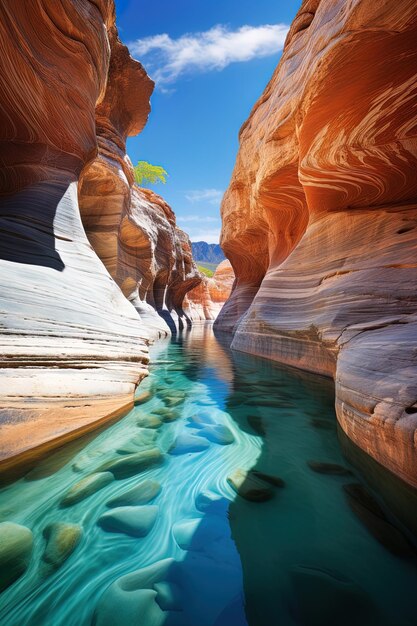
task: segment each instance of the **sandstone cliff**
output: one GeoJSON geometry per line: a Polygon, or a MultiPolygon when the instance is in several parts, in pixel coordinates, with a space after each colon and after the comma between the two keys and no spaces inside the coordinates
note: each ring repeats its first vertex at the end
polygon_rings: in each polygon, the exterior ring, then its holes
{"type": "MultiPolygon", "coordinates": [[[[191,258],[189,240],[176,226],[171,210],[139,190],[132,191],[133,171],[125,150],[126,137],[140,132],[146,122],[153,85],[140,63],[134,61],[117,37],[113,0],[60,0],[54,3],[35,0],[28,5],[22,0],[5,0],[0,7],[0,29],[3,52],[0,56],[1,88],[0,261],[0,395],[1,459],[12,458],[26,450],[79,433],[131,401],[136,385],[147,374],[148,338],[160,332],[142,314],[142,305],[134,307],[124,296],[114,278],[136,306],[135,285],[139,285],[138,298],[143,302],[145,290],[159,303],[164,292],[163,305],[182,316],[182,296],[201,280],[191,258]],[[140,259],[142,240],[146,240],[148,258],[140,259]],[[150,231],[140,225],[149,219],[150,231]]],[[[152,311],[151,318],[158,321],[161,333],[170,331],[162,318],[152,311]]]]}
{"type": "Polygon", "coordinates": [[[186,234],[176,226],[175,215],[163,198],[152,191],[133,186],[131,196],[131,201],[120,222],[118,242],[119,249],[116,278],[126,297],[130,300],[153,335],[165,336],[169,331],[175,332],[192,323],[182,308],[185,294],[202,280],[192,256],[190,240],[186,234]]]}
{"type": "Polygon", "coordinates": [[[83,169],[78,192],[81,216],[89,241],[111,275],[134,306],[151,337],[167,335],[183,326],[182,301],[187,291],[200,282],[201,278],[192,258],[191,245],[185,233],[177,228],[173,211],[161,197],[152,191],[138,188],[134,183],[133,167],[126,153],[126,138],[140,132],[146,123],[150,108],[149,99],[154,86],[141,64],[130,57],[128,49],[119,41],[116,28],[109,30],[111,53],[107,88],[103,101],[96,107],[96,126],[98,145],[98,156],[83,169]]]}
{"type": "Polygon", "coordinates": [[[232,289],[235,278],[232,267],[229,261],[225,260],[218,265],[213,276],[209,277],[203,276],[200,284],[187,294],[186,301],[184,307],[187,311],[190,318],[194,320],[215,320],[229,297],[232,289]]]}
{"type": "Polygon", "coordinates": [[[368,0],[348,3],[341,0],[305,0],[289,32],[280,64],[240,133],[240,147],[232,179],[222,206],[222,246],[236,273],[236,285],[217,321],[216,328],[235,332],[232,347],[334,377],[336,386],[336,409],[340,426],[356,444],[409,483],[417,485],[417,312],[416,268],[417,250],[416,103],[417,30],[415,3],[410,0],[372,2],[368,0]]]}

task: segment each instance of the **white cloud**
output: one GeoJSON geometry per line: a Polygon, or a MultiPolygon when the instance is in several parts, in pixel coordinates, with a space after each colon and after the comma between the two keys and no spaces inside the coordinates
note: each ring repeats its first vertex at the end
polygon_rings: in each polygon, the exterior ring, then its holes
{"type": "Polygon", "coordinates": [[[224,191],[216,189],[200,189],[198,190],[191,190],[187,192],[185,196],[187,200],[193,203],[204,201],[210,204],[216,205],[220,204],[224,191]]]}
{"type": "Polygon", "coordinates": [[[144,62],[157,84],[166,84],[173,83],[181,75],[192,73],[200,73],[216,70],[221,70],[232,63],[249,61],[255,58],[267,57],[282,50],[289,26],[285,24],[268,25],[254,27],[246,25],[234,31],[223,25],[218,25],[204,32],[188,33],[174,40],[167,34],[161,34],[139,39],[129,44],[130,51],[144,62]]]}
{"type": "Polygon", "coordinates": [[[191,228],[186,231],[190,238],[192,242],[203,241],[210,243],[219,243],[220,237],[220,228],[212,229],[200,229],[196,228],[196,229],[191,228]]]}
{"type": "Polygon", "coordinates": [[[182,216],[177,216],[177,222],[218,222],[220,221],[220,217],[211,216],[193,215],[186,215],[182,216]]]}

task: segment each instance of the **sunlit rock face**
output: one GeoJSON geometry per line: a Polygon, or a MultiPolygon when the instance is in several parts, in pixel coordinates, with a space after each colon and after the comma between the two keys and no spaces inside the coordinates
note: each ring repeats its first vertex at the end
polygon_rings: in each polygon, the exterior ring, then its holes
{"type": "Polygon", "coordinates": [[[106,92],[103,99],[96,108],[96,127],[98,150],[97,157],[85,167],[82,173],[79,186],[79,201],[82,220],[90,243],[115,280],[117,266],[119,229],[122,213],[128,211],[131,195],[130,189],[134,179],[133,169],[129,158],[126,154],[126,139],[141,132],[146,123],[150,110],[150,98],[154,85],[141,64],[130,56],[128,49],[120,42],[115,27],[109,30],[110,50],[110,62],[106,92]]]}
{"type": "Polygon", "coordinates": [[[162,336],[180,329],[191,323],[183,308],[183,301],[187,292],[200,283],[201,277],[192,257],[190,240],[186,234],[176,226],[175,214],[162,197],[150,190],[140,188],[134,185],[131,191],[131,200],[121,219],[118,240],[119,249],[116,279],[120,285],[124,294],[133,304],[152,335],[162,336]]]}
{"type": "Polygon", "coordinates": [[[417,30],[413,0],[357,1],[311,0],[304,2],[290,30],[281,61],[270,82],[241,131],[236,165],[222,208],[223,223],[222,246],[235,270],[236,284],[216,323],[218,328],[235,331],[232,347],[335,377],[337,415],[342,428],[358,446],[407,481],[417,486],[417,292],[417,249],[416,104],[417,30]]]}
{"type": "Polygon", "coordinates": [[[176,226],[175,215],[163,198],[150,190],[140,189],[135,185],[133,167],[126,153],[126,140],[128,136],[136,135],[143,129],[150,111],[150,98],[154,85],[139,62],[131,58],[127,49],[118,38],[115,28],[109,32],[111,52],[108,82],[104,99],[96,108],[96,122],[98,145],[98,156],[85,167],[81,175],[79,190],[81,217],[90,243],[126,296],[134,306],[151,337],[164,336],[179,329],[189,322],[182,309],[182,302],[187,292],[202,280],[192,258],[188,237],[176,226]]]}
{"type": "Polygon", "coordinates": [[[202,281],[199,285],[187,294],[186,309],[191,319],[204,320],[215,320],[230,295],[235,278],[232,266],[228,260],[224,260],[218,265],[213,276],[209,277],[203,276],[202,281]]]}
{"type": "Polygon", "coordinates": [[[106,84],[110,59],[110,43],[114,37],[114,4],[111,0],[90,1],[60,0],[56,2],[3,0],[0,7],[0,25],[2,48],[0,59],[2,82],[0,106],[2,110],[1,139],[0,261],[1,321],[0,350],[1,444],[0,457],[4,459],[74,431],[79,431],[131,400],[136,383],[145,375],[147,361],[146,332],[133,305],[126,300],[87,240],[80,217],[77,196],[77,180],[84,165],[95,157],[97,150],[95,114],[96,103],[105,105],[106,84]]]}

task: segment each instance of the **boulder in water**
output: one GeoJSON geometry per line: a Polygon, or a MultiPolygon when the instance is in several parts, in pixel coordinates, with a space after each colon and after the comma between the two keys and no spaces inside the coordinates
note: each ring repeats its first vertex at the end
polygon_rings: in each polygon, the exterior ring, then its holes
{"type": "Polygon", "coordinates": [[[104,471],[111,472],[116,479],[121,479],[126,478],[144,470],[151,466],[162,462],[163,456],[159,448],[154,448],[144,450],[109,462],[103,465],[100,469],[104,471]]]}
{"type": "Polygon", "coordinates": [[[269,500],[273,497],[274,492],[270,485],[253,475],[249,472],[239,468],[227,477],[227,482],[238,495],[247,500],[257,502],[261,502],[269,500]]]}
{"type": "Polygon", "coordinates": [[[31,530],[24,526],[11,522],[0,522],[0,591],[4,590],[14,582],[26,571],[31,557],[33,545],[33,535],[31,530]]]}
{"type": "Polygon", "coordinates": [[[255,477],[276,487],[281,488],[285,487],[285,481],[281,478],[277,476],[266,473],[253,469],[249,471],[250,475],[255,477]]]}
{"type": "Polygon", "coordinates": [[[141,428],[153,429],[157,429],[161,427],[162,425],[162,421],[155,415],[144,415],[139,417],[136,421],[137,426],[141,428]]]}
{"type": "Polygon", "coordinates": [[[158,409],[153,410],[153,414],[154,414],[161,418],[163,422],[171,422],[176,420],[180,418],[181,414],[177,411],[167,407],[163,407],[158,409]]]}
{"type": "Polygon", "coordinates": [[[141,394],[134,398],[134,405],[137,406],[145,403],[151,400],[152,398],[152,393],[149,391],[145,391],[141,393],[141,394]]]}
{"type": "Polygon", "coordinates": [[[205,438],[214,443],[221,445],[227,445],[232,444],[235,440],[234,436],[230,429],[227,426],[220,424],[203,427],[199,432],[199,436],[205,437],[205,438]]]}
{"type": "Polygon", "coordinates": [[[98,520],[98,525],[106,531],[123,533],[135,537],[143,537],[147,535],[154,525],[158,514],[158,506],[152,505],[150,506],[126,506],[115,508],[110,511],[103,514],[98,520]]]}
{"type": "Polygon", "coordinates": [[[157,593],[156,601],[162,610],[167,611],[182,611],[182,594],[179,586],[172,582],[162,581],[154,584],[154,588],[157,593]]]}
{"type": "Polygon", "coordinates": [[[81,501],[104,487],[114,480],[114,476],[108,471],[99,471],[88,476],[79,481],[68,490],[61,502],[61,507],[66,507],[71,506],[81,501]]]}
{"type": "Polygon", "coordinates": [[[257,415],[249,415],[248,417],[247,415],[247,420],[250,427],[254,430],[257,435],[264,437],[266,433],[263,423],[262,417],[257,415]]]}
{"type": "Polygon", "coordinates": [[[178,435],[170,451],[170,455],[180,455],[190,453],[194,453],[201,452],[205,450],[209,447],[208,441],[204,438],[187,433],[183,433],[178,435]]]}
{"type": "Polygon", "coordinates": [[[323,474],[345,476],[353,474],[350,470],[341,465],[333,463],[323,462],[313,461],[307,461],[307,464],[311,470],[317,473],[323,474]]]}
{"type": "Polygon", "coordinates": [[[204,513],[219,515],[226,518],[227,511],[230,504],[230,500],[219,494],[217,494],[207,490],[206,490],[199,493],[195,501],[195,505],[198,510],[204,513]]]}
{"type": "Polygon", "coordinates": [[[167,621],[167,613],[161,609],[156,600],[158,593],[153,587],[160,582],[168,580],[175,570],[177,565],[174,559],[165,559],[119,578],[106,589],[100,598],[94,613],[93,622],[95,626],[126,626],[136,624],[142,624],[152,626],[162,626],[167,621]]]}
{"type": "Polygon", "coordinates": [[[146,504],[155,498],[161,492],[161,485],[157,481],[146,479],[135,486],[125,491],[110,499],[105,505],[109,507],[115,507],[146,504]]]}
{"type": "Polygon", "coordinates": [[[56,522],[50,524],[44,529],[43,534],[47,542],[42,558],[44,562],[51,566],[53,569],[57,569],[65,562],[75,549],[81,539],[83,531],[81,526],[77,524],[73,524],[62,522],[56,522]]]}

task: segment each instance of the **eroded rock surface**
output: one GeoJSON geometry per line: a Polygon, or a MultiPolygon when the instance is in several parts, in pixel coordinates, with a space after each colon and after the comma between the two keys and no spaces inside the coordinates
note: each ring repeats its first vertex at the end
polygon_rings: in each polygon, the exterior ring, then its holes
{"type": "Polygon", "coordinates": [[[176,226],[175,214],[163,198],[151,190],[139,188],[135,185],[131,190],[131,202],[122,215],[118,240],[119,249],[116,279],[127,298],[131,301],[143,321],[154,335],[165,335],[191,325],[191,320],[183,308],[183,303],[186,293],[199,284],[202,278],[192,257],[191,244],[188,235],[176,226]]]}
{"type": "Polygon", "coordinates": [[[229,260],[225,260],[218,265],[212,277],[202,276],[201,283],[187,294],[185,308],[192,319],[207,320],[215,320],[231,293],[235,278],[232,266],[229,260]]]}
{"type": "Polygon", "coordinates": [[[410,483],[417,485],[417,341],[416,244],[417,210],[415,80],[417,28],[414,4],[411,0],[345,3],[341,0],[305,0],[290,30],[281,60],[271,80],[240,132],[240,148],[230,186],[222,204],[222,246],[234,269],[236,280],[231,296],[216,321],[217,329],[235,332],[232,347],[334,377],[336,385],[336,407],[339,423],[348,436],[367,453],[410,483]]]}
{"type": "Polygon", "coordinates": [[[36,0],[27,7],[25,3],[6,0],[0,7],[2,93],[0,221],[0,289],[1,293],[0,386],[1,458],[6,458],[86,426],[118,409],[131,399],[136,385],[146,373],[147,351],[145,340],[147,335],[134,308],[124,297],[89,244],[80,217],[77,196],[77,181],[83,167],[96,153],[95,107],[105,98],[110,55],[110,41],[114,32],[114,3],[108,0],[93,3],[65,0],[51,4],[36,0]]]}
{"type": "Polygon", "coordinates": [[[189,322],[181,307],[186,292],[202,280],[192,259],[189,238],[176,226],[174,213],[158,195],[133,187],[133,170],[125,148],[126,137],[140,133],[148,117],[153,83],[140,63],[131,58],[128,51],[118,38],[113,0],[84,1],[64,0],[54,3],[5,0],[0,9],[1,60],[0,195],[0,396],[1,466],[7,469],[9,460],[31,449],[83,432],[99,420],[117,412],[132,401],[135,388],[147,372],[149,337],[166,334],[189,322]]]}

